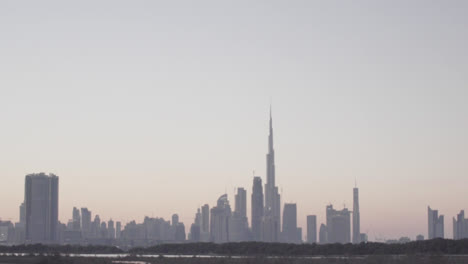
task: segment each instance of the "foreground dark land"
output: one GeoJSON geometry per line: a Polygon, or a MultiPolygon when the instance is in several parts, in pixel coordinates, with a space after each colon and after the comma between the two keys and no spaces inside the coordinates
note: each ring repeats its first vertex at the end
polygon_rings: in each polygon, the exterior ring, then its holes
{"type": "Polygon", "coordinates": [[[274,264],[281,263],[292,264],[313,263],[322,264],[331,263],[366,264],[377,263],[381,264],[414,263],[468,263],[468,240],[457,240],[436,239],[432,240],[419,241],[402,244],[362,243],[357,245],[349,244],[329,244],[325,245],[309,244],[293,244],[248,242],[219,244],[207,243],[163,244],[145,248],[133,248],[127,251],[111,246],[50,245],[35,244],[12,246],[0,246],[0,253],[6,253],[10,254],[21,253],[21,256],[0,256],[0,264],[23,263],[27,264],[46,263],[74,263],[78,264],[85,263],[119,263],[119,261],[139,261],[133,264],[151,263],[166,264],[184,264],[188,263],[225,264],[257,263],[274,264]],[[122,254],[126,257],[119,258],[113,257],[96,257],[68,256],[68,254],[122,254]],[[166,255],[184,255],[187,257],[173,258],[166,255]],[[145,255],[152,255],[152,257],[145,257],[145,255]]]}
{"type": "Polygon", "coordinates": [[[389,244],[372,242],[357,244],[328,244],[324,245],[312,244],[292,244],[278,243],[246,242],[217,244],[211,243],[193,243],[171,244],[162,244],[144,248],[132,248],[126,251],[114,246],[105,246],[91,245],[87,246],[75,245],[52,245],[34,244],[11,246],[0,246],[0,253],[21,253],[54,254],[58,253],[65,254],[119,254],[124,253],[128,254],[141,255],[147,254],[202,255],[241,256],[284,256],[288,257],[293,256],[337,256],[388,255],[413,255],[417,254],[428,255],[468,255],[468,239],[461,240],[439,239],[417,241],[401,244],[389,244]]]}
{"type": "Polygon", "coordinates": [[[0,264],[59,264],[63,263],[78,264],[116,264],[120,263],[137,264],[151,263],[158,264],[420,264],[455,264],[468,263],[468,256],[445,256],[441,255],[437,256],[421,255],[395,256],[377,255],[379,256],[343,257],[305,258],[289,257],[280,257],[276,258],[258,257],[234,258],[225,257],[221,258],[205,258],[197,257],[175,258],[160,257],[150,258],[139,257],[111,258],[83,257],[49,256],[24,256],[20,257],[8,256],[0,256],[0,264]]]}

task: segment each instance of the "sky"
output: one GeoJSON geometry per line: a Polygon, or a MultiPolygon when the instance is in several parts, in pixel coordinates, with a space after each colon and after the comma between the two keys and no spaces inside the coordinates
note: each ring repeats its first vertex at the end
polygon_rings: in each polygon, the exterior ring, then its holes
{"type": "Polygon", "coordinates": [[[87,207],[103,219],[141,222],[145,216],[170,218],[176,212],[187,227],[192,223],[198,207],[206,203],[213,207],[218,197],[226,192],[233,206],[235,187],[247,188],[249,212],[253,173],[265,181],[269,108],[272,104],[277,178],[283,201],[298,203],[298,224],[305,230],[306,215],[316,214],[319,225],[325,221],[325,206],[331,203],[335,208],[352,207],[352,190],[356,182],[360,190],[361,232],[368,232],[370,241],[422,234],[427,237],[427,205],[445,215],[445,235],[452,238],[452,217],[468,206],[466,191],[468,184],[468,1],[373,1],[203,1],[22,1],[4,0],[0,5],[0,219],[18,221],[18,208],[24,197],[25,174],[43,172],[57,174],[60,179],[59,220],[65,222],[72,217],[72,207],[87,207]]]}

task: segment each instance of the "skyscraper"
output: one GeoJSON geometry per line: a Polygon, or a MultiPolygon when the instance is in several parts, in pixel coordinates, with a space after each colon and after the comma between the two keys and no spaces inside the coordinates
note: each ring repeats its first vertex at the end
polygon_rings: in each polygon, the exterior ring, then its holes
{"type": "Polygon", "coordinates": [[[222,243],[230,241],[229,234],[229,220],[231,216],[231,210],[228,199],[227,194],[223,194],[225,195],[220,196],[217,202],[217,206],[211,209],[210,225],[210,229],[211,241],[217,243],[222,243]]]}
{"type": "Polygon", "coordinates": [[[251,199],[251,222],[252,236],[254,241],[261,241],[261,232],[262,222],[264,211],[264,206],[262,181],[260,177],[254,177],[253,182],[252,192],[251,199]]]}
{"type": "Polygon", "coordinates": [[[463,239],[468,238],[468,219],[465,219],[464,209],[463,211],[462,209],[458,215],[457,213],[457,219],[453,218],[453,239],[463,239]]]}
{"type": "Polygon", "coordinates": [[[316,243],[317,241],[317,228],[316,219],[317,219],[316,215],[308,215],[307,218],[307,243],[316,243]]]}
{"type": "Polygon", "coordinates": [[[57,240],[58,218],[58,177],[52,174],[48,175],[44,173],[38,174],[30,174],[25,177],[25,201],[26,223],[26,240],[30,242],[36,242],[47,243],[54,242],[57,240]]]}
{"type": "Polygon", "coordinates": [[[351,226],[350,211],[346,208],[339,210],[335,210],[332,205],[326,206],[327,235],[327,243],[341,243],[343,244],[351,242],[351,226]]]}
{"type": "Polygon", "coordinates": [[[73,213],[72,228],[75,231],[80,231],[81,229],[81,217],[80,212],[78,208],[74,207],[73,209],[73,213]]]}
{"type": "Polygon", "coordinates": [[[246,210],[247,203],[246,196],[246,190],[243,188],[239,188],[237,189],[237,193],[235,196],[235,212],[237,212],[240,216],[245,217],[247,217],[246,210]]]}
{"type": "Polygon", "coordinates": [[[235,209],[231,216],[229,228],[229,235],[230,241],[236,242],[239,241],[244,241],[248,240],[248,221],[246,213],[246,190],[243,188],[238,188],[235,197],[235,209]]]}
{"type": "Polygon", "coordinates": [[[286,243],[300,243],[301,241],[300,233],[297,226],[297,205],[294,203],[284,203],[283,218],[282,241],[286,243]]]}
{"type": "Polygon", "coordinates": [[[324,244],[328,243],[328,239],[327,236],[328,234],[326,225],[322,223],[319,230],[319,242],[320,244],[324,244]]]}
{"type": "Polygon", "coordinates": [[[116,223],[116,239],[120,239],[121,235],[121,230],[122,232],[121,227],[121,223],[122,222],[118,221],[116,223]]]}
{"type": "Polygon", "coordinates": [[[89,238],[91,234],[91,211],[90,211],[86,208],[81,208],[81,221],[83,237],[85,238],[89,238]]]}
{"type": "Polygon", "coordinates": [[[280,219],[281,215],[280,208],[280,196],[278,190],[278,188],[275,183],[275,156],[273,144],[273,132],[272,121],[271,108],[270,110],[269,133],[268,148],[268,152],[266,156],[266,161],[267,181],[265,185],[265,204],[264,209],[265,211],[263,221],[262,235],[265,242],[279,242],[280,227],[281,223],[280,219]]]}
{"type": "Polygon", "coordinates": [[[204,242],[206,242],[210,241],[210,211],[209,206],[210,205],[206,204],[201,207],[201,224],[200,228],[201,228],[200,236],[200,240],[204,242]]]}
{"type": "Polygon", "coordinates": [[[179,222],[179,218],[178,214],[173,214],[172,217],[172,226],[176,226],[179,222]]]}
{"type": "Polygon", "coordinates": [[[444,238],[444,216],[442,215],[438,216],[438,210],[432,210],[428,205],[428,239],[439,238],[444,238]]]}
{"type": "Polygon", "coordinates": [[[356,187],[354,188],[353,189],[353,238],[352,242],[356,244],[361,242],[360,239],[360,221],[359,202],[359,191],[357,187],[356,187]]]}

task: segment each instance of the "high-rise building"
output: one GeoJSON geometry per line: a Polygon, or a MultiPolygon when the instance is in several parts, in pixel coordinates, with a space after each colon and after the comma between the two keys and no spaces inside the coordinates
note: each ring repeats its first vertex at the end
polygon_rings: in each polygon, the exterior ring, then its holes
{"type": "Polygon", "coordinates": [[[25,206],[24,202],[20,204],[19,211],[19,222],[15,223],[15,242],[21,244],[19,243],[24,243],[25,237],[26,217],[26,213],[25,206]]]}
{"type": "Polygon", "coordinates": [[[262,228],[262,221],[264,212],[263,189],[262,185],[262,181],[260,177],[254,177],[253,181],[253,185],[251,199],[251,221],[252,237],[254,241],[261,241],[262,237],[261,238],[262,228]]]}
{"type": "Polygon", "coordinates": [[[81,217],[79,209],[75,207],[73,207],[73,211],[72,226],[72,230],[76,231],[80,231],[81,229],[81,217]]]}
{"type": "Polygon", "coordinates": [[[268,242],[279,242],[281,221],[280,202],[280,195],[278,191],[278,188],[275,183],[275,154],[273,144],[273,131],[271,109],[270,110],[269,133],[268,148],[268,152],[266,156],[266,164],[267,180],[265,186],[265,190],[264,209],[265,211],[263,219],[263,226],[262,230],[263,241],[268,242]]]}
{"type": "Polygon", "coordinates": [[[178,214],[173,214],[172,217],[172,225],[175,226],[179,223],[179,218],[178,214]]]}
{"type": "Polygon", "coordinates": [[[343,244],[351,242],[351,226],[350,211],[346,208],[339,210],[335,210],[332,205],[326,206],[327,236],[327,243],[341,243],[343,244]]]}
{"type": "Polygon", "coordinates": [[[207,242],[208,242],[211,240],[210,235],[210,209],[208,204],[206,204],[201,207],[201,224],[200,229],[201,227],[200,237],[200,241],[207,242]]]}
{"type": "Polygon", "coordinates": [[[355,244],[360,243],[360,221],[359,202],[359,191],[357,187],[353,188],[353,238],[352,242],[355,244]]]}
{"type": "Polygon", "coordinates": [[[195,216],[194,224],[199,226],[200,227],[201,227],[202,219],[200,207],[199,209],[198,207],[197,212],[195,216]]]}
{"type": "Polygon", "coordinates": [[[94,238],[100,238],[101,236],[101,230],[100,232],[101,226],[101,221],[99,215],[95,215],[94,222],[93,220],[91,231],[93,239],[94,238]]]}
{"type": "Polygon", "coordinates": [[[319,230],[319,242],[320,244],[324,244],[328,243],[327,233],[327,229],[326,225],[322,223],[319,230]]]}
{"type": "Polygon", "coordinates": [[[235,209],[231,216],[229,228],[229,237],[231,242],[247,241],[249,237],[248,226],[248,221],[246,211],[247,204],[246,197],[246,190],[243,188],[238,188],[235,197],[235,209]]]}
{"type": "Polygon", "coordinates": [[[48,243],[57,241],[58,219],[58,177],[52,174],[48,175],[44,173],[40,173],[38,174],[30,174],[25,177],[25,203],[26,229],[25,233],[27,242],[48,243]]]}
{"type": "Polygon", "coordinates": [[[199,242],[200,240],[200,226],[195,224],[193,224],[191,225],[190,232],[190,241],[195,242],[199,242]]]}
{"type": "Polygon", "coordinates": [[[19,219],[20,221],[19,222],[25,225],[26,223],[26,209],[24,201],[23,204],[22,202],[19,208],[19,213],[20,219],[19,219]]]}
{"type": "Polygon", "coordinates": [[[106,222],[104,220],[101,222],[100,231],[100,238],[108,238],[108,230],[106,222]]]}
{"type": "Polygon", "coordinates": [[[122,222],[118,221],[116,223],[116,239],[120,239],[121,237],[121,230],[122,232],[121,227],[121,223],[122,222]]]}
{"type": "Polygon", "coordinates": [[[217,206],[212,208],[211,210],[210,225],[210,229],[211,241],[217,243],[222,243],[230,241],[229,234],[229,222],[231,215],[231,210],[228,199],[227,194],[223,194],[225,195],[220,196],[217,202],[217,206]]]}
{"type": "Polygon", "coordinates": [[[316,215],[308,215],[307,218],[307,243],[317,243],[317,223],[316,219],[317,219],[316,215]]]}
{"type": "Polygon", "coordinates": [[[186,237],[185,226],[182,222],[177,222],[176,226],[175,227],[175,241],[180,242],[181,242],[185,241],[186,237]]]}
{"type": "Polygon", "coordinates": [[[247,217],[247,212],[246,214],[247,209],[246,190],[243,188],[237,188],[237,193],[235,196],[235,212],[237,212],[240,216],[245,217],[247,217]]]}
{"type": "Polygon", "coordinates": [[[115,239],[116,233],[114,225],[114,222],[111,218],[108,222],[108,238],[113,239],[115,239]]]}
{"type": "Polygon", "coordinates": [[[210,205],[206,204],[202,206],[201,211],[201,232],[205,232],[208,233],[209,231],[209,227],[210,223],[209,218],[210,211],[209,210],[209,206],[210,205]]]}
{"type": "Polygon", "coordinates": [[[468,219],[465,219],[465,217],[464,210],[461,210],[456,219],[454,217],[453,220],[453,239],[463,239],[468,238],[468,219]]]}
{"type": "Polygon", "coordinates": [[[89,238],[91,234],[91,211],[90,211],[86,208],[81,208],[81,222],[83,237],[85,238],[89,238]]]}
{"type": "Polygon", "coordinates": [[[294,203],[285,203],[284,206],[283,215],[282,242],[289,243],[301,243],[301,236],[297,226],[297,205],[294,203]]]}
{"type": "Polygon", "coordinates": [[[432,210],[428,205],[428,239],[439,238],[444,238],[444,216],[442,215],[438,216],[438,210],[432,210]]]}

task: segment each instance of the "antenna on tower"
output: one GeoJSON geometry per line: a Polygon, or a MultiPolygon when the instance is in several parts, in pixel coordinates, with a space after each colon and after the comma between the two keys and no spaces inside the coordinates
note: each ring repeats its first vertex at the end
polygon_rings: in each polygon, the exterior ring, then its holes
{"type": "Polygon", "coordinates": [[[355,188],[357,188],[357,177],[355,177],[355,188]]]}

